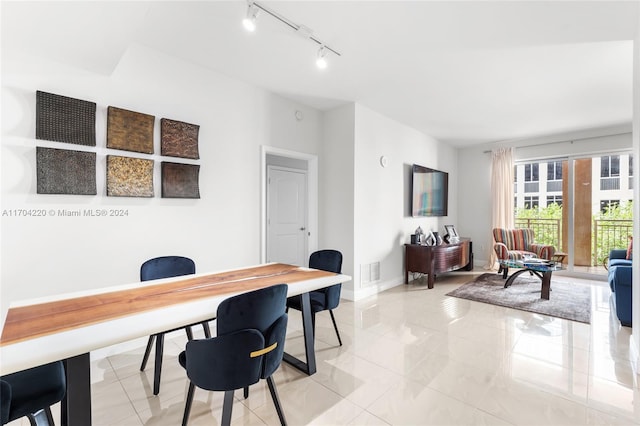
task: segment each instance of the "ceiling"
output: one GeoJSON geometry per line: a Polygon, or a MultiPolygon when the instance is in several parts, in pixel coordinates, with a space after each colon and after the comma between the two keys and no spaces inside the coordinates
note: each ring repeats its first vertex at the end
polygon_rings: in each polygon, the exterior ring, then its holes
{"type": "Polygon", "coordinates": [[[137,43],[260,87],[323,111],[353,101],[455,146],[533,137],[631,123],[632,113],[633,40],[639,25],[640,1],[497,2],[489,1],[257,1],[287,18],[312,30],[315,36],[342,55],[328,54],[329,68],[320,71],[314,64],[318,45],[263,12],[259,14],[256,33],[246,33],[241,23],[247,10],[245,1],[145,1],[141,2],[91,1],[2,2],[2,49],[51,57],[84,69],[110,75],[129,46],[137,43]]]}

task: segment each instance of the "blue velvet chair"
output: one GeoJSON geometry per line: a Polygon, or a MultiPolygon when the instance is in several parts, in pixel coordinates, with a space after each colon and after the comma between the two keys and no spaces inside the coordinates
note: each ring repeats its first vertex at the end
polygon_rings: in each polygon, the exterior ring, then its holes
{"type": "Polygon", "coordinates": [[[626,259],[627,251],[623,249],[615,249],[610,251],[608,263],[608,281],[611,289],[615,312],[618,318],[623,326],[632,326],[632,260],[626,259]]]}
{"type": "MultiPolygon", "coordinates": [[[[178,256],[164,256],[147,260],[142,265],[140,271],[140,280],[144,281],[174,277],[192,274],[195,274],[195,265],[194,261],[186,257],[178,256]]],[[[158,395],[160,388],[160,382],[164,341],[164,334],[184,328],[187,334],[188,340],[193,340],[193,334],[190,326],[188,326],[152,335],[149,337],[147,345],[139,371],[144,371],[155,339],[154,385],[153,394],[158,395]]],[[[211,337],[210,329],[207,322],[201,322],[206,337],[211,337]]]]}
{"type": "MultiPolygon", "coordinates": [[[[341,284],[337,284],[332,286],[318,290],[310,292],[310,300],[312,315],[312,322],[315,335],[315,317],[316,313],[327,310],[329,311],[340,346],[342,346],[342,342],[334,316],[333,311],[339,305],[341,289],[341,284]]],[[[342,257],[341,251],[328,249],[317,251],[311,254],[309,261],[309,267],[330,272],[341,273],[342,257]]],[[[301,296],[295,296],[287,299],[287,308],[292,308],[297,310],[301,310],[301,296]]]]}
{"type": "Polygon", "coordinates": [[[237,295],[223,301],[219,306],[217,312],[217,336],[213,338],[189,341],[186,346],[186,350],[179,355],[179,363],[185,368],[190,381],[186,401],[182,425],[187,425],[196,386],[205,390],[225,392],[221,425],[230,425],[235,390],[244,388],[246,398],[248,387],[262,379],[266,379],[281,425],[287,425],[272,375],[279,367],[283,357],[287,323],[286,298],[288,289],[286,283],[273,286],[237,295]]]}
{"type": "Polygon", "coordinates": [[[61,401],[66,393],[66,381],[63,361],[58,361],[0,377],[0,389],[1,409],[0,416],[3,425],[14,420],[27,416],[32,426],[41,425],[54,425],[50,406],[61,401]]]}

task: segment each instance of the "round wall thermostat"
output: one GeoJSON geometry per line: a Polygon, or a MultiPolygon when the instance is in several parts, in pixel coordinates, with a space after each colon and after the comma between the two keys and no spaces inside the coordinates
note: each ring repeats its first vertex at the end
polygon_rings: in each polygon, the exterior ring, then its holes
{"type": "Polygon", "coordinates": [[[382,167],[387,167],[387,166],[389,162],[388,158],[385,156],[381,156],[380,159],[380,163],[382,167]]]}

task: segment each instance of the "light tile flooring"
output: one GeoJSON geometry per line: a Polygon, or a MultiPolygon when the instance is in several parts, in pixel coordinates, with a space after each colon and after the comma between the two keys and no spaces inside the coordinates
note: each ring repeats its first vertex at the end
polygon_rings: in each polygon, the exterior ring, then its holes
{"type": "MultiPolygon", "coordinates": [[[[631,329],[620,326],[610,312],[608,287],[602,282],[592,282],[557,276],[558,280],[576,280],[592,287],[592,321],[590,325],[449,297],[447,293],[472,278],[473,273],[454,273],[439,276],[434,289],[428,290],[424,282],[417,281],[407,286],[400,286],[356,303],[343,300],[335,312],[344,344],[339,347],[327,312],[318,315],[317,353],[318,373],[308,377],[284,363],[274,376],[289,425],[625,425],[640,424],[640,390],[631,366],[629,348],[631,329]]],[[[160,396],[152,396],[152,365],[143,374],[138,370],[144,347],[92,362],[93,424],[99,426],[180,425],[188,379],[175,358],[186,342],[183,333],[175,332],[166,343],[160,396]]],[[[243,400],[241,391],[236,392],[232,423],[249,425],[278,424],[278,418],[263,380],[251,387],[249,399],[243,400]]],[[[222,394],[197,390],[189,425],[220,425],[222,394]]],[[[286,351],[303,356],[299,312],[291,310],[286,351]]],[[[54,417],[60,409],[54,406],[54,417]]]]}

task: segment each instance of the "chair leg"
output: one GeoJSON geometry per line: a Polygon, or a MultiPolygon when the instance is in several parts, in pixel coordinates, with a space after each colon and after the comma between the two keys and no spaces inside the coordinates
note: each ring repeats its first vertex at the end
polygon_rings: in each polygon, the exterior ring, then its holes
{"type": "Polygon", "coordinates": [[[249,395],[249,387],[247,386],[245,387],[244,388],[244,399],[247,399],[249,395]]]}
{"type": "Polygon", "coordinates": [[[336,321],[334,315],[333,311],[330,309],[329,311],[336,333],[339,343],[340,346],[342,346],[342,343],[340,335],[338,329],[336,321]]]}
{"type": "Polygon", "coordinates": [[[148,341],[147,346],[144,354],[140,369],[140,371],[144,371],[146,367],[148,360],[156,335],[150,335],[148,341]]]}
{"type": "Polygon", "coordinates": [[[160,381],[162,365],[163,349],[164,337],[164,333],[159,333],[156,337],[155,363],[154,364],[154,385],[153,394],[158,396],[160,388],[160,381]]]}
{"type": "Polygon", "coordinates": [[[50,407],[46,407],[32,414],[28,414],[27,417],[29,421],[31,426],[55,426],[53,418],[50,407]]]}
{"type": "Polygon", "coordinates": [[[195,386],[194,384],[190,382],[185,403],[185,410],[183,415],[182,426],[186,426],[188,421],[189,416],[193,400],[195,386]]]}
{"type": "Polygon", "coordinates": [[[286,426],[286,420],[279,399],[277,392],[275,383],[271,375],[266,378],[269,389],[279,418],[282,426],[286,426]]]}
{"type": "Polygon", "coordinates": [[[47,420],[49,424],[49,425],[54,426],[56,426],[55,425],[50,407],[46,407],[44,410],[46,415],[47,420]]]}
{"type": "Polygon", "coordinates": [[[234,391],[232,390],[230,391],[225,391],[223,406],[222,420],[221,423],[222,426],[230,426],[232,412],[234,391]]]}
{"type": "Polygon", "coordinates": [[[202,324],[204,332],[206,338],[211,338],[211,333],[209,323],[205,321],[206,322],[202,322],[202,324]]]}
{"type": "Polygon", "coordinates": [[[185,330],[189,341],[192,341],[194,339],[192,330],[190,326],[185,327],[185,330]]]}

